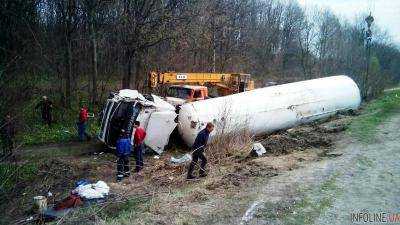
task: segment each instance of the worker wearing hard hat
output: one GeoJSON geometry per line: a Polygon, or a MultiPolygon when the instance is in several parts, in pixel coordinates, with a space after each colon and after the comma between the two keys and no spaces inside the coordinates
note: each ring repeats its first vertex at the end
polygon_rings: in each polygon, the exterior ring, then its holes
{"type": "Polygon", "coordinates": [[[201,161],[199,175],[200,177],[204,177],[207,176],[205,167],[207,163],[207,160],[204,154],[204,148],[206,145],[208,141],[210,133],[213,131],[214,127],[215,126],[211,123],[207,123],[206,128],[199,132],[192,147],[192,161],[190,164],[188,171],[187,178],[188,180],[196,178],[193,175],[194,166],[197,164],[199,158],[201,161]]]}

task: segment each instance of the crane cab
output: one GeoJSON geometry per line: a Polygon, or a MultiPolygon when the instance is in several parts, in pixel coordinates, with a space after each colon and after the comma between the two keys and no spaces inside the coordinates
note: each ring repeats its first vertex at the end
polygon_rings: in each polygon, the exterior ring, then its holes
{"type": "Polygon", "coordinates": [[[183,104],[187,102],[189,102],[207,99],[208,97],[208,88],[204,86],[186,85],[173,85],[168,88],[166,98],[167,101],[175,106],[178,106],[183,104]]]}

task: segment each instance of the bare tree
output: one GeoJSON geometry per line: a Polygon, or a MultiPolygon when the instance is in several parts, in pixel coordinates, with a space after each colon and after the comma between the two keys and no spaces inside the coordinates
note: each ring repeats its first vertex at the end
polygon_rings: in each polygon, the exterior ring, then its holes
{"type": "Polygon", "coordinates": [[[169,24],[175,20],[175,9],[179,2],[177,1],[143,0],[124,0],[122,4],[121,28],[120,32],[122,38],[122,42],[124,50],[124,65],[125,69],[122,81],[122,88],[129,88],[131,84],[134,64],[136,74],[135,75],[136,79],[140,75],[142,64],[142,60],[143,54],[147,49],[172,38],[168,30],[169,24]]]}

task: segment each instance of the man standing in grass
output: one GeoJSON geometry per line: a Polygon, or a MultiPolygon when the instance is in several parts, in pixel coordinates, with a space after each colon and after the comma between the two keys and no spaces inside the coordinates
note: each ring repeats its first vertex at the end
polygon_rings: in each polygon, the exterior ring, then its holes
{"type": "Polygon", "coordinates": [[[140,128],[140,123],[139,121],[135,121],[134,124],[135,131],[134,136],[134,148],[136,160],[136,171],[140,176],[140,171],[142,170],[144,165],[143,161],[144,147],[144,140],[146,136],[146,132],[145,131],[141,126],[140,128]]]}
{"type": "Polygon", "coordinates": [[[129,158],[131,154],[132,148],[131,142],[129,136],[125,131],[126,130],[121,130],[120,138],[117,140],[116,147],[116,151],[118,159],[117,164],[117,182],[121,182],[124,177],[129,177],[130,175],[129,158]]]}
{"type": "Polygon", "coordinates": [[[13,119],[11,118],[11,114],[9,113],[7,113],[5,117],[5,118],[0,125],[1,129],[1,133],[3,145],[3,152],[2,156],[6,156],[11,155],[14,147],[15,127],[13,119]]]}
{"type": "Polygon", "coordinates": [[[35,107],[36,109],[40,108],[41,110],[41,116],[44,124],[48,124],[50,128],[52,121],[52,115],[51,111],[53,107],[53,103],[49,100],[47,96],[43,96],[42,99],[42,101],[35,107]]]}
{"type": "Polygon", "coordinates": [[[80,111],[79,114],[79,120],[77,124],[78,128],[78,133],[80,141],[83,141],[85,138],[85,136],[87,140],[89,140],[91,139],[90,135],[86,132],[87,123],[89,115],[88,110],[86,106],[83,106],[80,111]]]}
{"type": "Polygon", "coordinates": [[[194,166],[197,164],[199,158],[201,161],[199,175],[200,177],[204,177],[207,176],[205,167],[207,163],[207,160],[204,154],[204,148],[206,145],[208,141],[210,133],[212,132],[214,128],[213,124],[209,122],[203,130],[199,132],[192,147],[192,161],[190,164],[188,171],[187,178],[188,180],[196,178],[193,175],[194,166]]]}

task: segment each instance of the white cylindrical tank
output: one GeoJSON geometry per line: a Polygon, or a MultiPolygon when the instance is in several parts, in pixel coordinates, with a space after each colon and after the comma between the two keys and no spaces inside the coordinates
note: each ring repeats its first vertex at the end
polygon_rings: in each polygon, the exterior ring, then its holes
{"type": "Polygon", "coordinates": [[[186,144],[191,146],[199,131],[204,128],[207,122],[212,122],[216,125],[211,137],[223,131],[228,132],[236,131],[242,129],[246,129],[255,135],[269,133],[274,131],[288,128],[332,115],[339,111],[355,109],[359,107],[361,100],[359,88],[353,80],[347,76],[341,75],[274,86],[254,90],[227,96],[184,104],[181,108],[178,119],[178,130],[186,144]]]}

